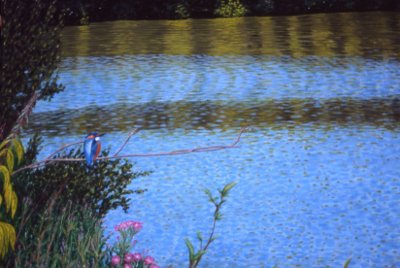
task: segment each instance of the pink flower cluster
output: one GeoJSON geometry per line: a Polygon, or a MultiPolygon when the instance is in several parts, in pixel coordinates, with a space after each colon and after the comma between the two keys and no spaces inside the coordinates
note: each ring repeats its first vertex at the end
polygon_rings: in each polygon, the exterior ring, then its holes
{"type": "Polygon", "coordinates": [[[111,250],[116,253],[111,259],[111,265],[115,267],[134,268],[138,267],[149,268],[159,268],[155,261],[153,257],[149,256],[143,256],[139,253],[129,253],[138,241],[133,240],[134,236],[141,230],[143,226],[141,222],[129,220],[121,223],[119,225],[115,226],[115,230],[118,231],[121,237],[118,236],[116,244],[111,250]]]}
{"type": "MultiPolygon", "coordinates": [[[[143,265],[142,267],[149,268],[160,268],[155,262],[154,258],[150,256],[146,256],[144,259],[140,253],[126,253],[124,256],[124,261],[123,259],[124,264],[123,268],[129,268],[138,267],[136,266],[140,263],[144,264],[143,265]]],[[[117,266],[121,264],[121,258],[117,255],[116,255],[112,257],[111,262],[112,266],[117,266]]]]}
{"type": "Polygon", "coordinates": [[[117,231],[123,231],[131,229],[136,232],[139,232],[142,228],[143,226],[141,222],[137,222],[130,220],[121,223],[113,228],[117,231]]]}

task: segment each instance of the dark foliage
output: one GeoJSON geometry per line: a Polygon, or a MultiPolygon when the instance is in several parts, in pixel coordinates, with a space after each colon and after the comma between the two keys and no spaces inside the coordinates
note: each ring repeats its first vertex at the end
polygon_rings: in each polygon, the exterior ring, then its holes
{"type": "MultiPolygon", "coordinates": [[[[129,207],[129,200],[128,195],[135,193],[141,193],[144,191],[139,189],[135,190],[128,189],[128,187],[136,177],[149,175],[149,172],[136,172],[132,171],[132,164],[126,160],[118,159],[106,161],[97,161],[93,167],[88,168],[84,162],[63,162],[47,165],[43,168],[21,172],[15,179],[15,188],[20,196],[28,197],[37,208],[45,207],[45,205],[52,195],[56,195],[58,203],[65,204],[69,201],[77,206],[86,207],[91,210],[96,217],[101,218],[110,210],[121,207],[126,211],[129,207]]],[[[40,139],[36,136],[30,142],[25,156],[26,164],[32,163],[37,155],[40,139]]],[[[79,158],[84,157],[80,149],[75,150],[73,149],[56,157],[79,158]]],[[[107,156],[109,151],[104,149],[101,156],[107,156]]]]}
{"type": "MultiPolygon", "coordinates": [[[[66,19],[68,24],[84,24],[89,22],[98,21],[124,19],[167,19],[196,18],[215,17],[220,15],[218,11],[221,7],[221,3],[238,2],[240,5],[232,5],[240,9],[244,8],[247,12],[245,14],[250,16],[257,15],[276,15],[299,14],[318,12],[359,11],[378,10],[400,10],[400,4],[395,0],[332,0],[328,1],[324,0],[242,0],[238,1],[224,0],[115,0],[117,1],[107,0],[98,1],[94,0],[69,0],[60,2],[58,10],[68,10],[66,19]]],[[[244,13],[239,10],[229,10],[232,16],[244,13]]]]}
{"type": "Polygon", "coordinates": [[[1,14],[2,20],[0,50],[0,62],[1,66],[0,81],[0,140],[10,134],[10,132],[22,110],[34,94],[36,92],[40,93],[40,99],[49,99],[56,93],[64,89],[56,80],[55,71],[59,62],[60,34],[62,28],[61,15],[57,15],[57,8],[55,2],[43,1],[19,0],[1,0],[1,14]]]}

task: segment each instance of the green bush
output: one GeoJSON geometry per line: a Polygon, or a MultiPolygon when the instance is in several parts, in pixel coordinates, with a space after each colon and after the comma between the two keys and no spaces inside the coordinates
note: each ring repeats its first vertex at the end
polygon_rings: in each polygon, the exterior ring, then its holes
{"type": "MultiPolygon", "coordinates": [[[[51,195],[57,192],[60,192],[57,202],[65,204],[70,200],[76,205],[89,208],[96,217],[101,218],[110,210],[121,206],[126,211],[129,207],[129,199],[127,196],[134,193],[142,193],[144,190],[139,189],[131,190],[127,187],[132,184],[132,181],[140,176],[146,176],[150,172],[132,171],[133,165],[126,160],[118,159],[114,159],[106,161],[97,161],[92,168],[88,168],[84,162],[59,162],[52,164],[48,164],[42,168],[29,170],[19,173],[15,178],[15,188],[19,195],[30,198],[35,205],[39,207],[43,207],[51,195]]],[[[40,145],[40,138],[36,135],[29,143],[25,157],[25,165],[34,162],[40,145]]],[[[83,158],[83,152],[79,149],[72,149],[66,152],[53,157],[74,158],[83,158]]],[[[102,150],[101,156],[109,156],[109,150],[102,150]]]]}
{"type": "Polygon", "coordinates": [[[174,18],[179,19],[185,19],[190,17],[190,12],[189,12],[187,4],[181,3],[180,4],[174,5],[174,18]]]}
{"type": "Polygon", "coordinates": [[[217,7],[214,12],[215,15],[221,17],[238,17],[243,16],[247,13],[247,9],[243,6],[240,0],[222,0],[218,1],[217,7]]]}
{"type": "MultiPolygon", "coordinates": [[[[149,174],[149,172],[132,172],[133,165],[125,160],[115,159],[107,161],[97,161],[93,167],[88,168],[84,162],[66,162],[50,163],[41,168],[23,171],[14,175],[14,187],[22,203],[18,208],[14,222],[17,230],[17,240],[16,249],[1,265],[21,267],[106,267],[110,260],[110,255],[105,248],[105,239],[101,225],[102,219],[109,210],[121,207],[126,211],[129,207],[129,200],[128,195],[135,193],[141,193],[145,190],[133,190],[127,189],[135,178],[149,174]]],[[[39,136],[34,136],[28,144],[23,161],[22,166],[28,165],[35,162],[41,142],[39,136]]],[[[83,154],[80,149],[73,149],[53,157],[82,158],[83,154]]],[[[109,156],[109,150],[104,150],[102,156],[109,156]]]]}

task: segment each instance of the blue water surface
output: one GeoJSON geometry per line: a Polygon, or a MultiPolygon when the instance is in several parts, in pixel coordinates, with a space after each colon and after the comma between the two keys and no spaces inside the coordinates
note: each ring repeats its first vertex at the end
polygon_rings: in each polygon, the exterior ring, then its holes
{"type": "MultiPolygon", "coordinates": [[[[311,56],[299,58],[272,56],[222,56],[194,55],[188,56],[153,54],[140,55],[69,57],[63,60],[59,75],[67,90],[55,96],[51,102],[39,102],[34,112],[39,121],[35,126],[46,125],[48,113],[94,110],[121,104],[153,106],[162,103],[172,105],[184,101],[192,103],[204,102],[221,106],[242,103],[247,107],[270,101],[298,99],[300,104],[287,107],[292,116],[306,110],[301,101],[308,99],[326,101],[350,98],[358,101],[352,119],[339,120],[344,114],[336,115],[334,109],[324,117],[306,121],[290,119],[279,123],[261,122],[243,135],[238,147],[214,152],[158,157],[130,158],[138,170],[154,171],[151,175],[134,180],[131,189],[148,189],[144,194],[131,196],[131,206],[127,214],[119,209],[110,212],[103,223],[107,231],[113,233],[113,227],[125,220],[135,220],[143,222],[144,227],[138,236],[137,250],[151,254],[161,267],[187,267],[188,255],[184,239],[196,240],[196,232],[201,231],[206,237],[212,226],[213,207],[202,190],[208,187],[214,194],[228,182],[238,182],[222,210],[223,220],[217,223],[216,237],[202,261],[200,267],[340,267],[351,257],[351,267],[400,267],[400,168],[400,135],[397,117],[387,115],[386,111],[396,111],[397,99],[400,94],[400,62],[394,58],[372,59],[357,57],[329,57],[311,56]],[[394,100],[381,104],[379,120],[373,118],[375,108],[362,103],[375,98],[394,100]],[[371,108],[370,117],[361,112],[371,108]],[[353,120],[359,111],[363,118],[353,120]],[[378,123],[387,120],[389,124],[378,123]]],[[[243,126],[252,118],[237,113],[235,119],[218,108],[205,119],[200,117],[201,112],[193,111],[198,118],[191,118],[191,114],[179,115],[180,120],[192,120],[190,124],[176,124],[180,127],[166,127],[164,122],[142,129],[127,145],[123,153],[148,153],[206,146],[232,144],[240,130],[237,121],[243,126]],[[215,115],[217,119],[211,127],[202,121],[215,115]]],[[[41,156],[46,156],[62,144],[75,141],[85,136],[85,120],[69,122],[71,118],[65,115],[41,133],[46,137],[41,156]],[[59,133],[56,126],[65,126],[59,133]]],[[[125,139],[131,129],[122,128],[113,123],[123,120],[116,115],[125,114],[124,120],[130,121],[130,105],[121,108],[110,121],[95,117],[100,124],[113,126],[103,138],[103,146],[116,150],[125,139]]],[[[177,116],[171,112],[168,116],[172,119],[177,116]]]]}
{"type": "Polygon", "coordinates": [[[301,98],[327,99],[347,97],[365,99],[373,97],[387,97],[399,94],[400,80],[400,61],[391,58],[380,60],[357,57],[347,58],[323,57],[310,56],[301,58],[266,56],[219,56],[197,55],[188,56],[170,55],[121,55],[123,56],[69,57],[64,60],[60,69],[60,82],[68,86],[68,90],[55,96],[50,103],[44,102],[35,109],[36,112],[46,112],[54,110],[83,108],[92,105],[110,105],[118,103],[135,103],[191,101],[258,102],[268,99],[301,98]]]}

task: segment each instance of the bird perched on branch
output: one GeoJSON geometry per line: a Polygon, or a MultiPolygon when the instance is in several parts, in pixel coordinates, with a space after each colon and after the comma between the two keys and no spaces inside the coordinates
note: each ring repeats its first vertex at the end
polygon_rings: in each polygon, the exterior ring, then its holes
{"type": "Polygon", "coordinates": [[[86,160],[86,162],[88,166],[92,166],[99,154],[101,149],[100,137],[105,134],[100,134],[100,135],[96,132],[92,132],[86,136],[84,143],[84,153],[86,160]]]}

